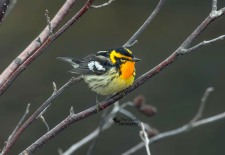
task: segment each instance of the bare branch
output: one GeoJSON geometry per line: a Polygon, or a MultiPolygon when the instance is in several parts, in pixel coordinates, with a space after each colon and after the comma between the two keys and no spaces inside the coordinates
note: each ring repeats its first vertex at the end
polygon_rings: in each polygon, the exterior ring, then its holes
{"type": "Polygon", "coordinates": [[[57,86],[55,82],[53,82],[53,94],[51,95],[54,95],[57,91],[57,86]]]}
{"type": "MultiPolygon", "coordinates": [[[[49,30],[48,26],[44,29],[40,35],[16,58],[17,61],[14,60],[5,70],[0,76],[0,95],[2,95],[20,73],[42,53],[48,46],[60,36],[78,20],[81,16],[85,14],[92,4],[94,0],[88,0],[85,5],[81,8],[79,12],[72,17],[68,22],[51,37],[49,37],[49,30]],[[37,40],[41,40],[39,41],[37,43],[37,40]]],[[[59,24],[65,16],[76,1],[77,0],[67,0],[52,20],[51,23],[52,30],[54,31],[59,24]]]]}
{"type": "MultiPolygon", "coordinates": [[[[117,103],[114,103],[114,106],[110,113],[106,116],[105,117],[104,125],[102,127],[102,132],[107,129],[111,127],[114,123],[113,121],[112,121],[114,117],[115,117],[117,113],[121,112],[122,109],[125,110],[124,108],[126,108],[128,106],[133,106],[133,103],[131,102],[126,102],[120,105],[119,106],[119,102],[115,102],[117,103]]],[[[61,154],[59,155],[71,155],[81,147],[86,144],[90,141],[99,136],[100,129],[98,128],[91,133],[85,137],[81,140],[74,144],[68,149],[63,153],[64,152],[60,152],[61,154]]],[[[151,131],[153,132],[154,129],[153,129],[145,124],[145,128],[147,131],[151,131]]]]}
{"type": "Polygon", "coordinates": [[[82,76],[75,78],[74,77],[72,78],[58,90],[57,91],[54,95],[51,96],[39,107],[25,123],[19,128],[9,142],[7,143],[6,148],[4,152],[2,152],[2,155],[8,154],[7,153],[13,145],[17,140],[19,137],[27,127],[35,121],[46,108],[47,107],[51,104],[53,100],[54,100],[61,94],[69,87],[78,82],[82,80],[82,76]]]}
{"type": "MultiPolygon", "coordinates": [[[[169,131],[159,134],[151,138],[150,139],[148,144],[153,142],[156,141],[161,140],[159,139],[170,137],[184,132],[188,130],[190,130],[195,127],[197,127],[196,124],[197,124],[202,121],[200,121],[197,123],[197,122],[200,118],[202,115],[207,99],[209,95],[214,89],[213,87],[208,87],[210,88],[207,88],[203,96],[202,96],[200,105],[198,110],[196,114],[192,120],[190,122],[183,126],[179,128],[169,131]]],[[[133,147],[121,155],[129,155],[135,152],[141,148],[145,146],[146,150],[147,149],[146,142],[143,140],[144,138],[141,139],[146,143],[140,143],[137,145],[133,147]]],[[[202,119],[203,123],[204,121],[202,119]]],[[[225,119],[225,114],[224,117],[225,119]]],[[[209,117],[208,119],[210,119],[209,117]]],[[[207,120],[206,118],[205,120],[207,120]]]]}
{"type": "Polygon", "coordinates": [[[136,116],[127,110],[126,110],[122,108],[120,108],[119,112],[125,115],[131,119],[135,121],[138,121],[139,124],[139,121],[136,116]]]}
{"type": "MultiPolygon", "coordinates": [[[[45,121],[43,115],[47,110],[50,106],[51,105],[51,101],[45,108],[46,109],[42,110],[42,112],[37,116],[37,120],[39,118],[45,123],[43,124],[47,124],[45,121]]],[[[53,92],[51,96],[50,97],[50,98],[54,98],[55,96],[56,94],[57,96],[57,90],[58,92],[57,87],[57,86],[55,82],[53,82],[53,92]]],[[[49,128],[48,125],[47,126],[47,128],[49,128]]]]}
{"type": "MultiPolygon", "coordinates": [[[[95,138],[99,136],[100,130],[100,129],[98,126],[95,130],[81,140],[71,146],[71,147],[61,154],[62,155],[71,155],[77,150],[84,145],[95,138]]],[[[120,110],[122,106],[124,108],[129,104],[125,103],[120,106],[119,105],[117,101],[114,105],[114,107],[111,111],[105,118],[104,125],[103,125],[101,130],[103,131],[107,129],[113,125],[115,123],[112,120],[112,119],[120,110]]]]}
{"type": "Polygon", "coordinates": [[[74,114],[74,110],[73,106],[71,106],[70,111],[70,115],[73,115],[74,114]]]}
{"type": "Polygon", "coordinates": [[[95,9],[103,7],[110,5],[113,1],[116,1],[114,0],[109,0],[109,1],[100,5],[91,5],[91,8],[95,8],[95,9]]]}
{"type": "Polygon", "coordinates": [[[134,42],[129,45],[126,46],[127,48],[131,48],[133,46],[137,43],[138,43],[138,40],[135,40],[134,42]]]}
{"type": "Polygon", "coordinates": [[[14,136],[16,132],[22,123],[25,119],[28,114],[29,114],[30,106],[32,104],[28,103],[24,114],[18,123],[16,127],[11,135],[11,137],[9,139],[13,136],[14,136]]]}
{"type": "Polygon", "coordinates": [[[7,142],[11,140],[11,137],[13,137],[18,129],[21,125],[22,123],[25,119],[29,112],[29,109],[31,104],[29,103],[28,103],[24,114],[21,118],[17,125],[10,136],[9,137],[7,141],[7,142]]]}
{"type": "Polygon", "coordinates": [[[107,116],[106,118],[107,111],[106,109],[105,112],[104,110],[101,116],[101,118],[99,124],[97,128],[99,132],[98,133],[97,135],[89,147],[87,152],[86,155],[91,155],[93,151],[98,139],[103,131],[103,129],[104,125],[108,122],[106,121],[109,121],[107,116]]]}
{"type": "Polygon", "coordinates": [[[183,49],[182,54],[188,53],[201,47],[204,46],[214,43],[220,41],[224,40],[225,36],[225,35],[222,35],[218,37],[207,41],[204,41],[192,47],[187,49],[183,49]]]}
{"type": "Polygon", "coordinates": [[[40,117],[39,117],[45,125],[47,129],[47,133],[49,130],[50,129],[48,124],[43,116],[44,115],[40,115],[40,117]]]}
{"type": "Polygon", "coordinates": [[[213,87],[208,87],[210,88],[207,88],[202,98],[201,97],[201,102],[198,110],[196,114],[193,119],[192,119],[190,123],[193,124],[191,123],[195,122],[201,118],[205,107],[206,102],[210,93],[215,90],[214,89],[213,87]]]}
{"type": "MultiPolygon", "coordinates": [[[[98,136],[99,132],[99,129],[98,128],[96,129],[84,138],[78,142],[74,144],[66,151],[60,154],[61,155],[72,155],[72,153],[73,153],[82,146],[84,145],[98,136]]],[[[105,128],[102,129],[105,130],[105,128]]]]}
{"type": "Polygon", "coordinates": [[[154,10],[147,19],[144,23],[133,35],[123,46],[124,47],[128,47],[132,46],[137,39],[141,34],[147,27],[151,22],[157,14],[162,7],[164,3],[166,0],[160,0],[158,4],[154,10]]]}
{"type": "MultiPolygon", "coordinates": [[[[19,68],[21,64],[31,56],[36,50],[40,48],[43,42],[46,41],[49,35],[49,29],[47,25],[44,30],[35,38],[25,50],[21,52],[17,59],[20,60],[20,63],[16,63],[15,61],[11,62],[11,63],[0,76],[0,95],[5,91],[10,84],[10,81],[12,81],[12,77],[14,72],[19,68]],[[39,40],[38,42],[36,41],[39,40]]],[[[55,30],[61,22],[63,19],[68,13],[77,0],[67,0],[57,13],[53,19],[52,18],[51,24],[52,30],[55,30]]]]}
{"type": "MultiPolygon", "coordinates": [[[[8,138],[6,142],[6,145],[10,142],[13,136],[14,136],[18,129],[21,125],[22,123],[25,119],[29,112],[30,104],[29,102],[28,104],[25,111],[24,115],[23,115],[15,128],[12,133],[8,138]]],[[[3,153],[5,151],[6,147],[4,147],[2,151],[3,153]]]]}
{"type": "MultiPolygon", "coordinates": [[[[189,123],[183,126],[173,130],[164,132],[157,135],[149,139],[149,142],[150,144],[158,141],[164,139],[172,137],[180,134],[189,132],[193,129],[201,126],[209,124],[220,120],[225,119],[225,111],[224,113],[218,114],[214,116],[204,119],[194,122],[191,126],[189,123]]],[[[144,147],[145,146],[142,142],[140,143],[123,153],[122,155],[130,155],[144,147]]]]}
{"type": "Polygon", "coordinates": [[[149,140],[148,135],[145,129],[145,126],[143,122],[141,122],[140,127],[141,125],[141,129],[140,133],[139,133],[141,138],[144,143],[146,149],[147,155],[151,155],[149,145],[149,140]]]}
{"type": "Polygon", "coordinates": [[[212,0],[212,12],[218,11],[217,10],[217,0],[212,0]]]}

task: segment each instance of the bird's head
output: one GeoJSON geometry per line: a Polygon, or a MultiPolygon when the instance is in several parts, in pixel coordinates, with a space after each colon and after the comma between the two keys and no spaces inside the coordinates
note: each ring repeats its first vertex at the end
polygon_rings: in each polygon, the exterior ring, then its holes
{"type": "Polygon", "coordinates": [[[121,47],[123,48],[119,48],[111,49],[107,51],[99,51],[97,54],[108,58],[111,62],[111,63],[117,67],[120,72],[120,75],[124,78],[128,78],[135,74],[135,62],[142,60],[140,59],[135,57],[131,50],[121,47]]]}
{"type": "Polygon", "coordinates": [[[119,67],[120,66],[122,65],[120,64],[125,64],[127,62],[133,62],[131,63],[135,64],[135,62],[142,60],[140,59],[135,57],[131,50],[127,49],[129,48],[124,48],[122,47],[120,48],[110,49],[106,51],[100,51],[96,54],[101,55],[107,57],[110,59],[111,63],[119,67]]]}

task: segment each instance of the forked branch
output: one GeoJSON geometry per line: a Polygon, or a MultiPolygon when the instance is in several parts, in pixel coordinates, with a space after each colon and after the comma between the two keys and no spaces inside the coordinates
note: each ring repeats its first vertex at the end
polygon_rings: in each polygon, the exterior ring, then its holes
{"type": "MultiPolygon", "coordinates": [[[[171,137],[184,133],[191,131],[194,128],[200,127],[200,126],[212,123],[218,121],[222,119],[225,119],[225,112],[205,119],[199,120],[202,114],[207,100],[209,95],[214,89],[215,88],[210,87],[208,88],[207,88],[203,96],[202,97],[199,108],[193,119],[189,122],[181,127],[168,131],[161,133],[149,139],[149,144],[153,143],[157,141],[171,137]]],[[[128,150],[121,155],[130,155],[136,152],[142,148],[147,146],[141,142],[128,150]]]]}
{"type": "MultiPolygon", "coordinates": [[[[43,112],[47,109],[54,100],[68,88],[74,84],[82,80],[82,78],[81,76],[76,78],[71,78],[67,83],[63,85],[60,89],[56,90],[56,86],[52,87],[54,88],[53,94],[37,109],[27,121],[22,124],[19,128],[7,142],[4,150],[3,151],[1,155],[5,155],[10,150],[13,145],[18,139],[20,136],[28,126],[32,124],[35,120],[42,116],[43,112]]],[[[46,125],[47,127],[49,126],[47,125],[46,125]]]]}

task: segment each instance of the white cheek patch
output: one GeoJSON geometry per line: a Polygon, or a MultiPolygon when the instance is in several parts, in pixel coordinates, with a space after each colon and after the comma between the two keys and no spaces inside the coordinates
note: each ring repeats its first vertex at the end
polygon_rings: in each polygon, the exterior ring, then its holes
{"type": "Polygon", "coordinates": [[[102,65],[101,66],[99,62],[95,61],[94,63],[97,70],[101,70],[105,71],[105,69],[102,65]]]}
{"type": "Polygon", "coordinates": [[[88,68],[92,71],[94,71],[94,67],[95,63],[96,62],[92,61],[88,63],[88,68]]]}

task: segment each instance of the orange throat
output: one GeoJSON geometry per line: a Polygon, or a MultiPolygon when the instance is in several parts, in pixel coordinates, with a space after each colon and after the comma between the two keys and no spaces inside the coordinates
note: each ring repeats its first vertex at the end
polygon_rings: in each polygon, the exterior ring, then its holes
{"type": "Polygon", "coordinates": [[[120,75],[123,79],[127,79],[131,77],[135,76],[135,62],[127,61],[126,63],[122,64],[120,69],[121,71],[121,75],[120,75]]]}

